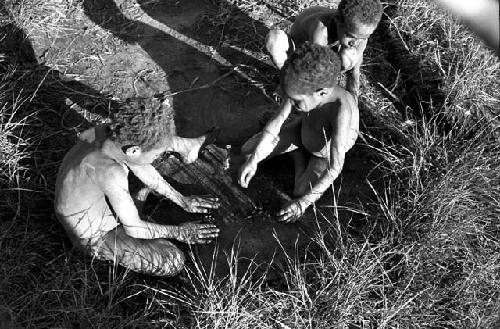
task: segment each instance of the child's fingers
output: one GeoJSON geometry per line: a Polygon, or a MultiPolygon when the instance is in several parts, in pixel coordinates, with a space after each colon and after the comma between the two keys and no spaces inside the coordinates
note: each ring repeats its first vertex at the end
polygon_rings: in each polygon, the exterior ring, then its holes
{"type": "Polygon", "coordinates": [[[240,184],[242,187],[247,188],[252,177],[253,177],[253,173],[249,170],[247,170],[244,174],[242,182],[240,184]]]}
{"type": "Polygon", "coordinates": [[[209,228],[203,228],[199,230],[198,231],[198,236],[201,236],[213,234],[218,234],[220,231],[220,229],[216,227],[211,227],[209,228]]]}
{"type": "Polygon", "coordinates": [[[254,174],[254,172],[252,168],[250,166],[244,165],[240,173],[239,180],[240,185],[244,188],[247,188],[249,183],[254,174]]]}
{"type": "Polygon", "coordinates": [[[221,230],[214,224],[210,223],[202,223],[201,221],[197,221],[195,222],[189,222],[191,223],[195,223],[196,225],[195,229],[196,229],[197,232],[206,231],[217,231],[221,230]]]}
{"type": "Polygon", "coordinates": [[[210,201],[204,200],[198,203],[200,204],[196,205],[200,208],[211,209],[217,209],[220,205],[220,203],[214,201],[210,201]]]}
{"type": "Polygon", "coordinates": [[[283,209],[284,210],[280,210],[277,214],[277,220],[280,221],[285,221],[285,223],[290,215],[287,211],[283,209]]]}
{"type": "Polygon", "coordinates": [[[213,208],[217,206],[219,204],[218,199],[219,198],[210,198],[198,197],[194,197],[193,199],[192,197],[191,203],[193,206],[198,207],[213,208]]]}
{"type": "Polygon", "coordinates": [[[298,217],[297,213],[292,209],[294,208],[287,207],[285,208],[280,210],[277,214],[277,220],[280,221],[288,223],[293,222],[298,218],[298,217]]]}
{"type": "Polygon", "coordinates": [[[218,237],[219,235],[219,233],[217,232],[212,232],[210,233],[206,233],[198,234],[198,239],[213,239],[218,237]]]}
{"type": "Polygon", "coordinates": [[[196,243],[199,244],[208,244],[214,241],[211,239],[205,239],[199,238],[201,239],[197,239],[196,243]]]}

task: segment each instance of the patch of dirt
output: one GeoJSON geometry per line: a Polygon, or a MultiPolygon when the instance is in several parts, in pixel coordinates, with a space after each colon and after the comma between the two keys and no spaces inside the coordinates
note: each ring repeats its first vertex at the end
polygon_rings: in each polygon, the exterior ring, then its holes
{"type": "MultiPolygon", "coordinates": [[[[114,98],[171,96],[179,135],[187,137],[198,136],[213,126],[221,127],[218,145],[239,145],[262,128],[259,122],[264,112],[276,110],[277,106],[269,97],[269,91],[277,86],[271,82],[278,73],[266,64],[269,60],[261,53],[255,52],[256,44],[262,44],[268,28],[228,2],[226,8],[242,27],[236,29],[239,39],[246,35],[251,42],[231,43],[224,30],[229,22],[216,16],[217,10],[214,4],[202,0],[182,1],[139,1],[122,0],[112,1],[82,0],[82,16],[74,22],[73,30],[84,32],[53,39],[45,35],[38,36],[35,49],[38,56],[60,71],[99,92],[114,98]],[[206,31],[204,21],[222,19],[210,26],[215,31],[206,31]]],[[[236,245],[241,264],[253,262],[268,265],[273,262],[280,268],[285,265],[287,258],[284,254],[304,256],[307,247],[317,227],[338,219],[346,222],[361,216],[349,209],[358,207],[359,201],[371,198],[371,189],[365,182],[372,168],[360,150],[352,150],[347,158],[341,179],[336,180],[335,195],[328,191],[316,205],[318,212],[309,209],[299,223],[283,224],[276,221],[273,215],[289,198],[293,180],[293,166],[287,156],[280,156],[263,164],[247,191],[238,187],[232,173],[223,169],[226,156],[225,149],[211,145],[193,165],[184,165],[172,157],[158,165],[162,174],[177,181],[176,187],[185,194],[211,194],[221,198],[222,206],[214,215],[214,220],[222,230],[217,244],[195,247],[195,253],[206,267],[210,267],[216,249],[215,263],[220,274],[227,273],[227,257],[236,245]],[[333,204],[341,206],[334,211],[333,204]]],[[[199,215],[188,214],[167,201],[153,200],[148,206],[155,220],[162,223],[177,224],[189,220],[204,219],[199,215]]]]}

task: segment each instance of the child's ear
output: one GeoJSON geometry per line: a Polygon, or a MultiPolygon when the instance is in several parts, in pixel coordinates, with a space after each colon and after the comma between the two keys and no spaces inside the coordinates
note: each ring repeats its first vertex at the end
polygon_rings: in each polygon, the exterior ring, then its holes
{"type": "Polygon", "coordinates": [[[328,94],[328,90],[325,88],[321,88],[316,91],[317,92],[319,96],[324,96],[328,94]]]}
{"type": "Polygon", "coordinates": [[[122,149],[127,156],[137,156],[143,153],[140,147],[138,146],[132,145],[130,146],[126,146],[122,148],[122,149]]]}

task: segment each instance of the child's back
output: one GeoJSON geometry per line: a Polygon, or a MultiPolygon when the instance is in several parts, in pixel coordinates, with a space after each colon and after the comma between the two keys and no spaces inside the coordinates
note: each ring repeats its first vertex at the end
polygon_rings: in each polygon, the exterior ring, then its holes
{"type": "Polygon", "coordinates": [[[64,158],[60,168],[56,182],[55,212],[59,220],[70,233],[81,238],[98,237],[116,227],[118,223],[106,202],[104,193],[98,185],[99,178],[97,174],[102,170],[113,164],[113,161],[102,153],[99,146],[106,138],[103,126],[99,126],[83,132],[78,142],[67,154],[64,158]]]}
{"type": "Polygon", "coordinates": [[[335,10],[328,8],[319,6],[315,6],[306,9],[297,16],[290,30],[290,35],[297,47],[307,41],[311,41],[317,44],[325,46],[326,45],[337,41],[337,36],[334,16],[336,12],[335,10]]]}

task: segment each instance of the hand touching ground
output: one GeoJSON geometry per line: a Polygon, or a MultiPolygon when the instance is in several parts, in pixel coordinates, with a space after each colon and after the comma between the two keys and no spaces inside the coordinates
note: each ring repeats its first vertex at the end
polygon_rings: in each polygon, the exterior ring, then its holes
{"type": "Polygon", "coordinates": [[[213,224],[202,224],[198,222],[190,222],[179,225],[179,234],[176,240],[189,244],[205,244],[210,243],[214,239],[218,237],[220,229],[213,224]]]}
{"type": "Polygon", "coordinates": [[[216,209],[220,206],[219,199],[214,197],[190,196],[185,196],[183,202],[183,209],[188,212],[193,213],[208,213],[212,209],[216,209]]]}
{"type": "Polygon", "coordinates": [[[297,200],[292,200],[286,204],[278,213],[277,215],[278,217],[278,221],[280,221],[288,223],[294,222],[300,218],[303,214],[305,210],[307,207],[306,205],[297,200]]]}

